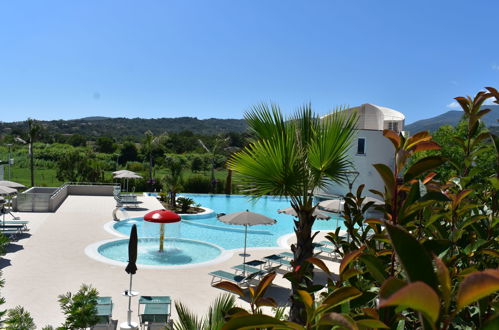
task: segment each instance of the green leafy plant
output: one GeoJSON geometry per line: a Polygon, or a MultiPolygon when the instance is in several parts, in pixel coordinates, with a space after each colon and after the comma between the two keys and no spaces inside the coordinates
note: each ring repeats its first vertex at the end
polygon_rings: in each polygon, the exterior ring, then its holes
{"type": "Polygon", "coordinates": [[[421,132],[409,137],[386,129],[383,134],[393,143],[395,160],[393,167],[380,164],[373,164],[384,182],[384,191],[371,191],[384,199],[384,205],[373,206],[365,202],[362,185],[355,194],[348,194],[345,199],[345,225],[348,235],[343,236],[338,229],[327,236],[342,257],[338,276],[333,276],[322,260],[308,257],[304,262],[325,272],[329,278],[326,286],[299,283],[300,276],[307,276],[302,263],[284,276],[298,287],[298,297],[305,307],[303,322],[284,322],[272,316],[240,312],[232,315],[227,323],[227,329],[233,329],[243,321],[255,328],[271,327],[275,329],[328,329],[333,327],[351,329],[379,328],[458,329],[471,328],[494,329],[499,326],[499,252],[499,223],[497,206],[499,167],[498,141],[496,136],[480,129],[480,118],[487,112],[482,106],[486,99],[499,96],[495,89],[487,88],[488,92],[480,92],[473,98],[455,98],[463,108],[467,132],[458,143],[465,158],[456,168],[456,176],[447,181],[438,181],[436,172],[447,160],[438,153],[427,153],[441,149],[428,132],[421,132]],[[492,144],[497,165],[495,174],[477,179],[480,174],[475,162],[484,148],[481,140],[492,144]],[[366,210],[374,207],[380,215],[369,219],[366,210]]]}
{"type": "Polygon", "coordinates": [[[10,330],[32,330],[36,329],[33,319],[28,311],[27,311],[21,306],[16,306],[15,308],[9,309],[7,314],[7,318],[5,322],[5,329],[10,330]]]}
{"type": "Polygon", "coordinates": [[[164,176],[162,182],[163,180],[164,189],[169,192],[170,197],[169,200],[170,207],[175,210],[176,208],[176,194],[182,189],[183,185],[183,179],[182,172],[185,165],[185,159],[178,157],[166,156],[166,162],[169,172],[169,173],[164,176]]]}
{"type": "Polygon", "coordinates": [[[346,173],[350,166],[346,154],[351,142],[357,118],[355,114],[350,116],[343,112],[336,112],[322,119],[312,111],[311,105],[307,105],[299,109],[294,116],[285,119],[277,105],[268,106],[263,104],[244,115],[256,139],[240,151],[233,154],[227,163],[227,168],[233,170],[237,175],[236,179],[244,191],[257,197],[267,195],[290,196],[291,205],[298,215],[298,220],[294,221],[297,242],[291,246],[294,254],[294,265],[302,267],[302,271],[292,284],[290,319],[304,324],[304,304],[299,300],[298,292],[303,286],[309,287],[313,280],[312,268],[304,261],[313,255],[313,240],[312,227],[315,221],[313,197],[309,192],[326,184],[328,179],[337,182],[345,181],[346,173]]]}
{"type": "Polygon", "coordinates": [[[153,153],[155,149],[161,149],[164,145],[168,138],[168,135],[165,133],[155,136],[149,129],[144,133],[144,137],[142,145],[142,152],[147,155],[149,162],[149,180],[153,180],[153,166],[154,168],[153,159],[153,153]]]}
{"type": "Polygon", "coordinates": [[[94,325],[98,322],[97,311],[96,307],[97,303],[98,291],[90,286],[85,284],[84,283],[74,295],[70,292],[59,296],[58,298],[62,311],[66,317],[66,319],[62,326],[62,329],[84,329],[94,325]]]}
{"type": "Polygon", "coordinates": [[[180,204],[181,211],[182,213],[186,213],[191,206],[195,205],[195,201],[193,199],[186,197],[178,197],[176,202],[180,204]]]}
{"type": "Polygon", "coordinates": [[[30,162],[30,168],[31,184],[32,188],[35,184],[34,167],[34,142],[38,137],[40,134],[42,130],[42,126],[35,120],[30,118],[28,118],[27,123],[28,126],[27,133],[29,139],[28,142],[30,162]]]}
{"type": "Polygon", "coordinates": [[[235,295],[225,294],[220,296],[209,306],[209,310],[207,314],[204,318],[200,318],[190,311],[189,308],[180,302],[175,302],[175,306],[179,320],[174,321],[173,326],[173,330],[221,330],[225,322],[225,317],[229,311],[235,306],[235,295]]]}

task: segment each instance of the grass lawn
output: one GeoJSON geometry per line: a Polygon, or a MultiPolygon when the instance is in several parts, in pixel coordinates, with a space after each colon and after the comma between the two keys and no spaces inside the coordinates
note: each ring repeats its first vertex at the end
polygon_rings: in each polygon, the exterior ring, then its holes
{"type": "MultiPolygon", "coordinates": [[[[35,186],[57,187],[63,184],[65,182],[59,181],[56,177],[56,169],[51,168],[35,167],[35,186]]],[[[29,168],[23,167],[18,167],[14,165],[11,169],[11,181],[15,181],[30,187],[31,185],[30,172],[29,168]]],[[[208,171],[201,171],[194,174],[190,169],[186,169],[182,172],[185,179],[193,175],[200,175],[210,177],[212,172],[208,171]]],[[[215,176],[217,179],[225,181],[227,173],[225,169],[215,170],[215,176]]],[[[161,179],[167,172],[167,170],[163,168],[155,169],[155,177],[161,179]]],[[[108,182],[112,182],[112,171],[105,171],[105,180],[108,182]]],[[[4,172],[4,179],[8,181],[8,167],[5,165],[4,172]]],[[[138,173],[145,178],[148,178],[148,170],[138,173]]]]}
{"type": "MultiPolygon", "coordinates": [[[[56,178],[56,170],[54,169],[37,167],[35,170],[35,185],[38,186],[57,187],[63,183],[56,178]]],[[[30,168],[21,168],[13,166],[11,169],[11,181],[15,181],[30,187],[31,185],[30,168]]],[[[8,168],[6,165],[4,171],[4,176],[5,180],[8,180],[8,168]]]]}

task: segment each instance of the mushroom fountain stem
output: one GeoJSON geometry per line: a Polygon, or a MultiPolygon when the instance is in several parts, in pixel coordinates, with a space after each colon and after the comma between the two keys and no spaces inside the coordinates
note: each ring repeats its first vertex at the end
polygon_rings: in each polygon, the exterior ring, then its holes
{"type": "Polygon", "coordinates": [[[164,248],[164,236],[165,234],[164,225],[165,224],[161,223],[160,228],[160,239],[159,252],[163,252],[164,248]]]}

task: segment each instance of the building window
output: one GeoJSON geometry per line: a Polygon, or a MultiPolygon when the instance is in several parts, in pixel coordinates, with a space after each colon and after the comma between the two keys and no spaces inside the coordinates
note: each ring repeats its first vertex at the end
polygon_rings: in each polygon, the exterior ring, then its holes
{"type": "Polygon", "coordinates": [[[388,129],[398,132],[398,122],[395,122],[392,121],[388,122],[388,129]]]}
{"type": "Polygon", "coordinates": [[[361,155],[365,155],[365,138],[358,138],[357,149],[357,154],[361,155]]]}

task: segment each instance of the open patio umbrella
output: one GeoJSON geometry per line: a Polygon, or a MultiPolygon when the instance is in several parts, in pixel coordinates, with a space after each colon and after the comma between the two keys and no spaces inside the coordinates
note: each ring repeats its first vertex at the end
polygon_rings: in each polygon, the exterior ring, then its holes
{"type": "MultiPolygon", "coordinates": [[[[16,193],[17,191],[16,189],[5,186],[0,186],[0,195],[10,195],[16,193]]],[[[6,214],[3,209],[2,214],[2,225],[5,225],[5,214],[6,214]]]]}
{"type": "Polygon", "coordinates": [[[5,186],[0,186],[0,195],[9,195],[17,192],[17,190],[16,189],[5,186]]]}
{"type": "MultiPolygon", "coordinates": [[[[318,205],[320,209],[330,212],[336,213],[340,213],[344,211],[344,200],[336,199],[331,199],[333,200],[328,200],[320,202],[318,205]]],[[[384,201],[371,197],[365,197],[363,201],[362,205],[365,205],[370,202],[374,202],[374,206],[384,205],[384,201]]]]}
{"type": "MultiPolygon", "coordinates": [[[[295,210],[291,207],[290,208],[282,209],[278,209],[277,212],[281,214],[285,214],[290,215],[296,217],[298,216],[295,210]]],[[[321,220],[327,220],[331,218],[331,217],[316,209],[315,209],[312,215],[321,220]]]]}
{"type": "Polygon", "coordinates": [[[385,202],[379,199],[371,197],[365,197],[363,203],[363,205],[367,204],[369,202],[374,202],[374,206],[380,206],[385,204],[385,202]]]}
{"type": "Polygon", "coordinates": [[[182,219],[177,213],[164,209],[159,210],[151,211],[144,216],[144,220],[150,222],[157,223],[161,224],[160,225],[159,252],[163,252],[164,248],[165,223],[173,223],[178,222],[182,219]]]}
{"type": "Polygon", "coordinates": [[[26,186],[22,184],[12,181],[4,180],[0,180],[0,186],[2,186],[17,189],[26,188],[26,186]]]}
{"type": "Polygon", "coordinates": [[[137,173],[125,170],[124,169],[121,173],[114,175],[114,177],[112,178],[119,179],[126,179],[127,181],[127,189],[126,189],[128,192],[128,180],[131,179],[139,179],[143,177],[137,174],[137,173]]]}
{"type": "Polygon", "coordinates": [[[344,211],[344,200],[336,199],[331,199],[333,200],[328,200],[320,202],[318,205],[319,208],[326,211],[336,213],[340,213],[344,211]]]}
{"type": "MultiPolygon", "coordinates": [[[[259,225],[271,225],[276,223],[276,220],[257,213],[247,211],[237,212],[229,214],[222,215],[218,215],[218,220],[224,223],[234,225],[241,225],[245,226],[244,254],[243,255],[243,264],[244,266],[246,261],[247,236],[247,232],[248,226],[259,225]]],[[[243,273],[245,275],[245,270],[243,265],[243,273]]]]}
{"type": "Polygon", "coordinates": [[[117,175],[125,173],[132,173],[136,174],[135,172],[128,170],[120,170],[112,172],[113,175],[117,175]]]}
{"type": "Polygon", "coordinates": [[[129,297],[128,312],[127,318],[127,322],[120,325],[121,328],[136,328],[137,324],[131,322],[131,316],[132,312],[131,307],[131,299],[134,294],[132,290],[132,276],[136,273],[137,269],[136,263],[137,257],[138,242],[137,229],[136,225],[134,224],[131,229],[128,248],[128,262],[127,266],[125,270],[129,275],[130,273],[130,278],[129,291],[124,294],[129,297]]]}

